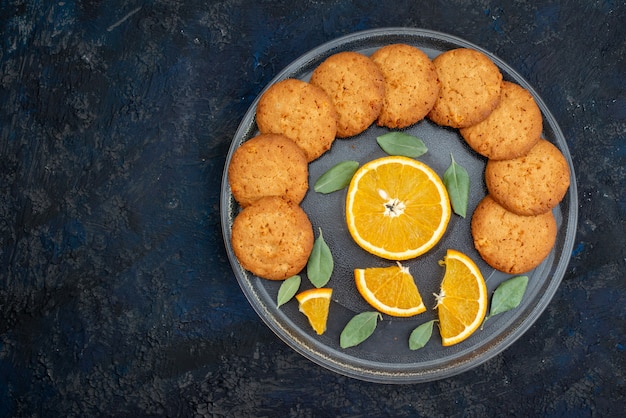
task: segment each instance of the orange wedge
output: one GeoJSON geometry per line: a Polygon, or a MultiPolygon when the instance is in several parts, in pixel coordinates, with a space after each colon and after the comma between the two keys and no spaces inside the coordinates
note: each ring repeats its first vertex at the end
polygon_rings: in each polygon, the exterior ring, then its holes
{"type": "Polygon", "coordinates": [[[355,269],[354,273],[357,288],[362,297],[373,307],[379,311],[392,316],[401,317],[407,317],[416,315],[426,310],[420,294],[411,274],[408,268],[399,264],[396,266],[377,268],[355,269]]]}
{"type": "Polygon", "coordinates": [[[303,291],[295,296],[299,304],[299,309],[308,319],[310,324],[319,336],[325,332],[332,293],[332,289],[328,288],[313,288],[303,291]]]}
{"type": "Polygon", "coordinates": [[[448,346],[456,344],[468,338],[481,324],[487,311],[487,289],[482,275],[475,263],[467,255],[449,248],[444,260],[439,263],[445,266],[445,272],[439,295],[435,295],[437,301],[436,308],[438,309],[439,325],[443,345],[448,346]]]}
{"type": "Polygon", "coordinates": [[[446,188],[438,175],[424,163],[410,158],[399,156],[388,156],[371,161],[363,165],[354,175],[349,186],[346,201],[346,217],[348,230],[356,243],[365,250],[380,257],[392,260],[406,260],[419,256],[433,247],[443,236],[449,221],[451,212],[450,204],[446,188]]]}

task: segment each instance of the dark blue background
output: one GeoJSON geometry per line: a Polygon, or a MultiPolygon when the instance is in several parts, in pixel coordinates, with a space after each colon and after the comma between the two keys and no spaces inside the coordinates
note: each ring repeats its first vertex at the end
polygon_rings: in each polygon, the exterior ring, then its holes
{"type": "Polygon", "coordinates": [[[622,1],[324,1],[88,1],[68,0],[45,2],[10,0],[0,2],[0,416],[136,416],[165,415],[334,417],[339,416],[619,416],[626,400],[626,296],[626,194],[626,4],[622,1]],[[407,386],[373,384],[345,378],[313,364],[286,346],[263,324],[243,295],[227,262],[220,229],[219,198],[221,176],[228,147],[241,118],[260,90],[286,65],[315,46],[348,33],[372,28],[402,26],[431,29],[457,35],[498,55],[530,82],[554,114],[570,146],[578,180],[579,222],[571,263],[552,302],[532,328],[508,350],[468,373],[436,382],[407,386]]]}

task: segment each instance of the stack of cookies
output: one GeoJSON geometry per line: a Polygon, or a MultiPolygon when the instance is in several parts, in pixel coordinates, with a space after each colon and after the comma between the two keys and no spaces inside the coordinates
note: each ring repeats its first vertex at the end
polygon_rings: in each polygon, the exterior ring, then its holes
{"type": "Polygon", "coordinates": [[[284,135],[276,134],[260,134],[242,144],[233,154],[228,170],[228,177],[232,195],[243,209],[233,221],[231,240],[233,251],[243,267],[257,276],[272,280],[283,280],[299,272],[306,264],[314,242],[312,226],[307,215],[299,205],[308,190],[308,166],[306,154],[296,143],[284,135]]]}
{"type": "Polygon", "coordinates": [[[497,269],[513,275],[529,271],[539,265],[547,256],[554,246],[557,234],[557,225],[552,210],[563,198],[570,184],[570,171],[565,157],[554,145],[540,137],[528,152],[520,156],[502,160],[488,159],[485,171],[485,178],[488,194],[479,204],[473,214],[471,227],[475,247],[487,263],[497,269]]]}
{"type": "Polygon", "coordinates": [[[282,80],[269,87],[260,98],[256,110],[256,120],[260,135],[245,142],[234,152],[228,171],[229,182],[234,198],[242,208],[232,224],[232,248],[244,268],[263,278],[281,280],[296,274],[305,267],[314,241],[311,223],[299,205],[308,189],[308,164],[330,149],[334,140],[358,135],[374,123],[393,129],[405,128],[427,118],[439,125],[457,129],[470,148],[488,159],[485,175],[488,194],[475,210],[472,219],[472,233],[475,246],[487,263],[498,270],[513,274],[532,270],[547,256],[555,243],[557,226],[551,210],[562,200],[569,186],[569,170],[565,158],[555,146],[541,138],[542,115],[531,94],[520,86],[503,80],[500,70],[486,55],[476,50],[461,48],[446,51],[432,60],[418,48],[403,44],[393,44],[379,48],[370,57],[351,51],[336,53],[325,59],[313,72],[309,82],[293,79],[282,80]]]}
{"type": "Polygon", "coordinates": [[[228,178],[233,196],[242,209],[233,222],[231,241],[234,253],[243,267],[259,277],[274,280],[282,280],[296,274],[306,266],[314,240],[311,223],[300,205],[308,188],[308,163],[318,158],[328,150],[336,138],[347,138],[361,133],[377,120],[380,126],[402,128],[422,120],[435,103],[439,89],[435,67],[425,53],[412,46],[397,44],[381,48],[371,58],[356,52],[342,52],[330,56],[315,69],[309,82],[289,78],[273,84],[260,97],[256,111],[256,121],[260,134],[245,142],[234,152],[228,170],[228,178]]]}
{"type": "Polygon", "coordinates": [[[551,210],[562,200],[569,186],[570,174],[566,159],[556,147],[542,138],[542,114],[531,94],[519,85],[502,80],[499,69],[483,53],[468,49],[456,49],[440,54],[434,61],[442,87],[438,101],[429,116],[436,123],[457,128],[467,144],[475,151],[488,159],[485,172],[485,180],[488,193],[474,211],[471,228],[474,244],[483,259],[491,266],[506,273],[517,274],[529,271],[541,263],[550,252],[556,240],[557,226],[551,210]]]}

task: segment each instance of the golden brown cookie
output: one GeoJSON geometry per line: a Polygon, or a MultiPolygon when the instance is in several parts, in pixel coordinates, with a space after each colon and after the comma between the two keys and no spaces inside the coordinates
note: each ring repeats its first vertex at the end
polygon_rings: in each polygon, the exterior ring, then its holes
{"type": "Polygon", "coordinates": [[[471,224],[471,229],[475,247],[486,262],[495,269],[511,274],[518,274],[526,272],[536,267],[548,256],[554,245],[557,233],[557,227],[555,219],[551,211],[536,216],[521,216],[507,210],[487,195],[478,205],[473,214],[471,224]]]}
{"type": "Polygon", "coordinates": [[[245,208],[236,216],[233,222],[231,242],[233,250],[242,267],[260,277],[271,280],[283,280],[296,274],[304,268],[307,262],[313,246],[314,238],[312,226],[306,214],[299,205],[287,202],[279,197],[265,197],[245,208]]]}
{"type": "Polygon", "coordinates": [[[378,65],[384,77],[385,83],[385,95],[382,110],[377,121],[377,125],[391,128],[404,128],[423,119],[433,107],[439,92],[439,84],[435,67],[428,56],[418,48],[404,44],[392,44],[380,48],[374,52],[370,58],[378,65]]]}
{"type": "Polygon", "coordinates": [[[313,72],[310,80],[311,84],[318,86],[326,92],[335,106],[338,113],[337,136],[343,138],[357,135],[369,127],[378,117],[382,108],[385,91],[384,78],[379,68],[368,56],[355,52],[347,51],[334,54],[323,61],[313,72]]]}
{"type": "Polygon", "coordinates": [[[437,124],[454,128],[461,128],[473,125],[485,119],[499,103],[502,83],[502,75],[498,67],[484,54],[476,50],[465,48],[459,48],[443,52],[433,59],[440,83],[439,96],[433,108],[427,116],[437,124]]]}
{"type": "Polygon", "coordinates": [[[535,215],[549,211],[557,205],[563,198],[570,184],[570,171],[566,159],[557,147],[548,141],[542,139],[524,156],[509,160],[489,160],[486,165],[485,174],[486,185],[493,199],[510,211],[522,215],[535,215]]]}
{"type": "Polygon", "coordinates": [[[287,79],[278,82],[269,87],[262,95],[256,108],[256,122],[261,133],[272,133],[283,134],[292,140],[303,149],[309,162],[315,160],[330,148],[336,136],[337,128],[337,113],[330,99],[322,89],[300,80],[292,79],[287,79]]]}
{"type": "Polygon", "coordinates": [[[278,196],[297,204],[301,202],[308,189],[308,164],[303,150],[287,137],[279,134],[261,134],[245,142],[233,153],[228,170],[228,179],[234,199],[243,207],[247,206],[259,199],[266,196],[278,196]]]}
{"type": "Polygon", "coordinates": [[[517,158],[526,154],[539,140],[542,130],[542,117],[541,112],[534,99],[528,91],[517,84],[504,81],[500,103],[484,121],[459,130],[462,136],[472,149],[485,157],[496,160],[517,158]]]}

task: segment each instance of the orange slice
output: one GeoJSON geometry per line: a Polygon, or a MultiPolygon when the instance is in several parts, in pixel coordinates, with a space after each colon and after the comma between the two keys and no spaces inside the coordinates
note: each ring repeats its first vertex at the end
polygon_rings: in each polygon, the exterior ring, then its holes
{"type": "Polygon", "coordinates": [[[445,272],[439,295],[436,295],[440,332],[443,346],[454,345],[468,338],[481,324],[487,311],[487,289],[482,275],[475,263],[466,255],[457,251],[449,249],[444,259],[440,264],[445,265],[445,272]]]}
{"type": "Polygon", "coordinates": [[[419,256],[433,247],[444,234],[450,218],[451,208],[446,188],[437,174],[424,163],[410,158],[399,156],[388,156],[371,161],[363,165],[354,175],[349,186],[346,202],[346,217],[348,229],[355,242],[365,250],[380,257],[392,260],[406,260],[419,256]]]}
{"type": "Polygon", "coordinates": [[[392,316],[401,317],[413,316],[423,312],[426,310],[420,294],[411,274],[408,268],[399,264],[396,266],[378,268],[354,269],[356,285],[359,292],[364,299],[373,307],[379,311],[392,316]]]}
{"type": "Polygon", "coordinates": [[[295,296],[299,304],[299,309],[308,319],[310,324],[319,336],[325,332],[332,293],[332,289],[328,288],[314,288],[301,292],[295,296]]]}

